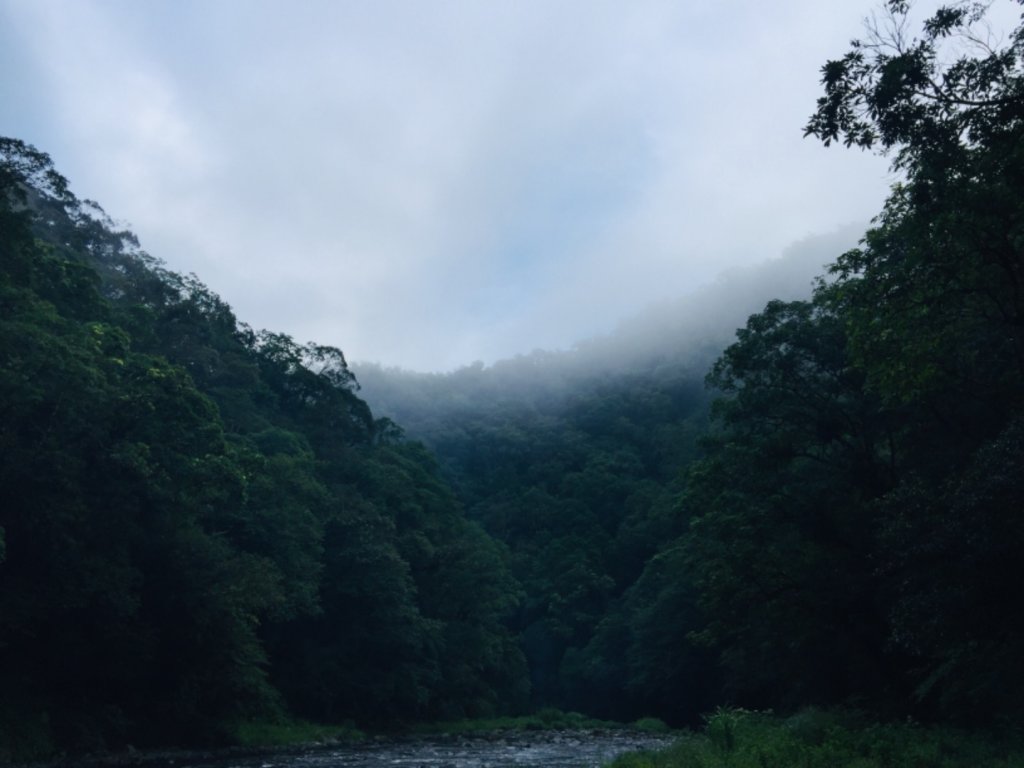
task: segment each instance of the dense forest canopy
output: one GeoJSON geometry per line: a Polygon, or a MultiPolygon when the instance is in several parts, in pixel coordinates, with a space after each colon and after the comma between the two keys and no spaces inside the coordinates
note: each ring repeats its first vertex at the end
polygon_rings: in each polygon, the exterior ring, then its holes
{"type": "Polygon", "coordinates": [[[878,714],[978,723],[1019,718],[1024,694],[1019,586],[1024,580],[1024,41],[1024,25],[1002,41],[985,36],[985,6],[964,3],[939,9],[914,37],[907,22],[908,4],[891,0],[863,39],[821,71],[824,93],[805,129],[810,137],[889,153],[899,181],[858,247],[835,253],[812,291],[762,296],[734,337],[719,323],[698,327],[717,294],[689,314],[659,311],[569,353],[541,353],[441,376],[361,366],[370,408],[340,349],[248,327],[197,278],[172,273],[89,201],[78,200],[45,154],[17,138],[0,141],[0,759],[121,747],[228,742],[240,722],[293,716],[378,727],[555,705],[622,720],[650,714],[686,724],[720,703],[783,709],[809,704],[855,706],[878,714]]]}
{"type": "Polygon", "coordinates": [[[823,67],[824,95],[805,130],[821,140],[888,151],[902,176],[860,247],[840,255],[810,302],[773,303],[749,321],[711,371],[710,381],[727,395],[718,403],[708,456],[693,467],[681,508],[694,521],[680,548],[706,612],[705,627],[696,637],[718,648],[730,690],[742,700],[766,704],[849,700],[902,712],[980,720],[1019,713],[1024,676],[1017,651],[1022,638],[1018,612],[1024,495],[1022,326],[1024,131],[1024,27],[1018,26],[1003,44],[986,32],[983,4],[944,6],[912,37],[905,2],[888,2],[887,13],[847,55],[823,67]]]}
{"type": "Polygon", "coordinates": [[[290,711],[314,718],[380,723],[489,713],[523,699],[522,654],[502,622],[518,601],[518,587],[508,576],[501,549],[465,517],[425,450],[391,440],[391,424],[373,419],[339,350],[248,328],[195,278],[173,274],[142,251],[130,235],[115,230],[96,205],[75,199],[46,156],[18,140],[2,140],[0,378],[4,558],[0,570],[0,744],[19,754],[50,743],[78,751],[107,745],[218,742],[238,719],[290,711]]]}
{"type": "MultiPolygon", "coordinates": [[[[511,569],[524,587],[527,600],[510,624],[521,639],[531,673],[533,703],[585,710],[592,714],[627,719],[655,712],[678,723],[695,719],[713,702],[709,690],[695,691],[692,678],[712,677],[713,662],[704,655],[688,660],[685,653],[647,647],[668,638],[669,608],[649,605],[652,576],[636,585],[649,559],[686,529],[675,508],[683,486],[683,469],[698,455],[698,438],[706,431],[710,394],[704,385],[704,374],[743,320],[776,294],[794,299],[810,297],[813,277],[835,253],[856,243],[852,229],[799,242],[782,257],[727,277],[676,302],[664,303],[622,323],[616,332],[562,352],[536,352],[489,366],[471,365],[450,374],[423,374],[365,364],[355,365],[364,396],[376,412],[387,415],[433,451],[471,517],[509,548],[511,569]],[[632,627],[646,621],[645,636],[632,637],[632,627]]],[[[680,626],[689,627],[694,617],[679,615],[680,626]]]]}

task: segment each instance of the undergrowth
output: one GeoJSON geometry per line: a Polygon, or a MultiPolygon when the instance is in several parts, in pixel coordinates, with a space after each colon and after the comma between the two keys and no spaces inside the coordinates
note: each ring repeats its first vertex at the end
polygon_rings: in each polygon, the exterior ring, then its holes
{"type": "Polygon", "coordinates": [[[247,747],[278,746],[309,743],[353,743],[363,740],[366,736],[352,724],[329,725],[317,724],[301,720],[278,720],[274,721],[246,721],[237,725],[234,732],[234,740],[238,745],[247,747]]]}
{"type": "Polygon", "coordinates": [[[738,709],[720,709],[706,718],[706,727],[702,733],[688,732],[674,745],[664,750],[621,755],[608,768],[1024,768],[1024,746],[1019,738],[989,736],[949,728],[925,727],[911,723],[883,724],[872,722],[856,712],[805,710],[788,718],[738,709]]]}

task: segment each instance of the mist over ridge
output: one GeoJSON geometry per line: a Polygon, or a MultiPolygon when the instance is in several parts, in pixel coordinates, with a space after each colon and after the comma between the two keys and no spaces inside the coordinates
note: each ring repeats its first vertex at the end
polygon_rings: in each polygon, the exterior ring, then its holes
{"type": "Polygon", "coordinates": [[[889,185],[884,160],[828,150],[802,138],[800,128],[817,93],[817,66],[857,28],[863,10],[797,0],[778,10],[747,0],[730,9],[658,3],[468,5],[444,0],[410,14],[408,4],[383,2],[368,6],[313,0],[298,8],[255,2],[240,19],[236,4],[220,0],[191,4],[38,0],[0,3],[0,49],[5,77],[0,131],[45,147],[83,195],[98,201],[176,272],[196,274],[251,325],[342,347],[349,359],[379,361],[418,370],[448,370],[479,358],[488,363],[534,348],[567,348],[644,306],[710,280],[719,269],[776,253],[803,233],[873,216],[889,185]]]}
{"type": "Polygon", "coordinates": [[[715,280],[681,296],[651,304],[645,310],[620,320],[612,332],[584,339],[567,349],[538,349],[488,363],[477,361],[446,372],[423,372],[366,361],[349,363],[361,387],[360,393],[378,415],[394,419],[415,436],[420,418],[427,413],[452,419],[458,413],[503,402],[509,404],[550,404],[570,395],[580,382],[598,379],[610,380],[633,376],[680,376],[701,381],[714,358],[733,340],[736,330],[771,299],[794,300],[809,298],[815,278],[826,276],[827,266],[841,254],[855,246],[864,233],[865,224],[849,224],[830,233],[810,235],[788,246],[780,255],[749,266],[735,267],[722,272],[715,280]]]}

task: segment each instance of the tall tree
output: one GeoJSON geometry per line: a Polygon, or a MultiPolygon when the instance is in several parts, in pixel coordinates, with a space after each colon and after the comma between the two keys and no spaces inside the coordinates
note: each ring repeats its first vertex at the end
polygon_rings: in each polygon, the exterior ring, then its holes
{"type": "Polygon", "coordinates": [[[721,433],[711,454],[693,473],[685,506],[696,517],[686,545],[709,621],[705,637],[717,641],[727,666],[754,673],[738,679],[746,686],[761,679],[760,703],[786,700],[777,690],[833,700],[853,693],[875,704],[966,718],[1018,711],[1024,676],[1009,647],[1023,640],[1010,585],[1024,578],[1019,563],[1007,554],[1024,548],[1024,533],[1016,521],[1020,487],[1019,425],[1024,404],[1022,281],[1024,270],[1024,26],[1013,30],[1004,44],[985,34],[985,5],[966,2],[941,8],[925,21],[920,37],[910,37],[909,3],[893,1],[846,56],[823,67],[824,94],[806,130],[822,140],[893,152],[893,170],[902,176],[861,246],[840,256],[810,305],[771,305],[751,322],[717,364],[710,380],[727,395],[717,409],[721,433]]]}

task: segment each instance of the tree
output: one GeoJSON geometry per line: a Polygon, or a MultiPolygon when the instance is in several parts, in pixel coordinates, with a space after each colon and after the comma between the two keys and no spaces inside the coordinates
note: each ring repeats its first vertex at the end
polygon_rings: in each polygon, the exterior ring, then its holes
{"type": "Polygon", "coordinates": [[[708,456],[692,467],[680,512],[693,522],[681,543],[707,624],[698,637],[719,649],[732,697],[759,706],[829,703],[856,695],[875,695],[890,671],[884,658],[885,627],[871,555],[875,530],[871,501],[889,487],[892,464],[885,416],[872,396],[863,390],[863,375],[848,364],[843,321],[829,308],[824,287],[813,302],[770,302],[765,311],[752,317],[710,372],[708,382],[726,395],[714,404],[717,428],[707,442],[708,456]]]}
{"type": "Polygon", "coordinates": [[[1020,406],[1018,383],[1024,376],[1024,203],[1019,192],[1024,176],[1024,26],[1016,28],[1003,46],[985,25],[986,4],[965,2],[941,8],[925,22],[921,38],[909,37],[908,3],[892,0],[883,19],[870,24],[866,41],[855,41],[847,56],[824,65],[822,82],[826,91],[805,130],[828,144],[840,138],[848,145],[896,151],[892,166],[906,177],[895,188],[863,247],[843,255],[834,266],[849,322],[853,358],[868,373],[869,385],[893,400],[927,399],[951,428],[977,442],[998,432],[1008,410],[1020,406]],[[963,396],[970,397],[974,406],[956,417],[963,396]]]}
{"type": "Polygon", "coordinates": [[[882,16],[869,19],[866,39],[853,41],[845,57],[827,62],[822,71],[823,95],[805,129],[805,135],[814,135],[827,145],[840,139],[849,147],[896,149],[895,166],[915,175],[929,169],[953,168],[972,150],[1013,139],[1024,115],[1024,73],[1020,68],[1024,50],[1024,32],[1018,27],[1003,46],[984,21],[990,3],[958,2],[943,6],[924,22],[922,37],[909,37],[911,3],[906,0],[887,0],[882,16]]]}
{"type": "Polygon", "coordinates": [[[778,672],[798,700],[854,692],[864,701],[946,717],[977,718],[1019,711],[1024,674],[1010,648],[1024,640],[1008,585],[1024,578],[1012,553],[1024,548],[1024,532],[1015,522],[1019,509],[1020,426],[1024,393],[1024,26],[1013,31],[1005,45],[983,34],[986,6],[966,2],[941,8],[924,23],[922,36],[910,37],[909,3],[893,1],[844,58],[826,63],[822,80],[825,92],[805,131],[824,141],[894,152],[893,169],[902,176],[860,247],[840,255],[810,305],[769,304],[738,336],[713,369],[710,381],[727,395],[715,408],[721,432],[691,478],[683,506],[695,517],[687,547],[710,624],[704,636],[720,645],[725,663],[766,703],[780,701],[778,672]]]}
{"type": "Polygon", "coordinates": [[[312,717],[386,722],[434,715],[490,712],[526,681],[519,654],[502,622],[517,593],[496,544],[466,519],[424,451],[401,441],[400,430],[386,420],[374,420],[339,349],[252,330],[237,321],[230,307],[193,276],[175,275],[143,252],[130,233],[118,232],[96,205],[75,199],[46,156],[19,141],[0,138],[0,498],[0,760],[121,747],[227,741],[239,719],[282,714],[282,703],[312,717]]]}

